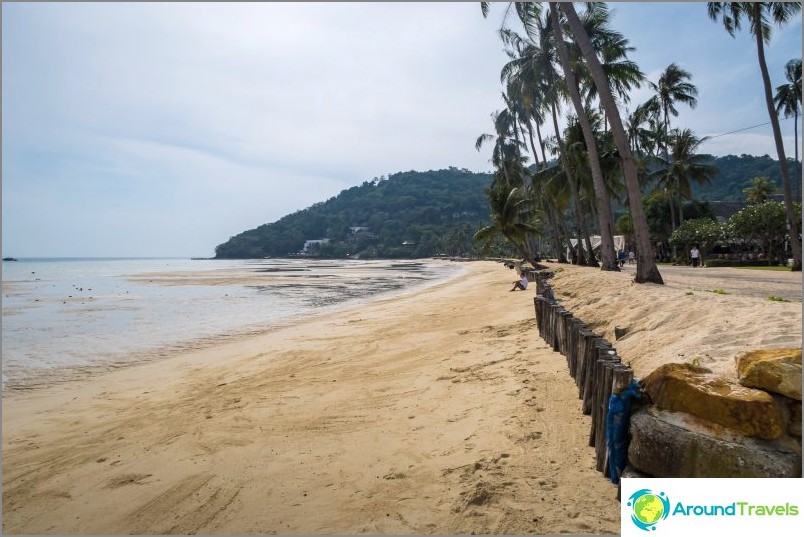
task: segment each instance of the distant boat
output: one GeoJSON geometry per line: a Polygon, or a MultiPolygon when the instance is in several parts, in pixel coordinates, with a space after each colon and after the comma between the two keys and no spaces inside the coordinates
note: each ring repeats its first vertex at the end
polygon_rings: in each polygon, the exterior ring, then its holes
{"type": "Polygon", "coordinates": [[[6,257],[1,260],[3,261],[18,261],[18,259],[11,257],[6,257]]]}

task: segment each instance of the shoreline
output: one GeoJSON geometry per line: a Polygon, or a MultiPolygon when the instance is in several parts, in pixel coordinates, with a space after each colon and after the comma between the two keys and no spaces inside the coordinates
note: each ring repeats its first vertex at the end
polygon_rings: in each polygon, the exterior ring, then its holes
{"type": "Polygon", "coordinates": [[[373,533],[377,534],[534,533],[602,534],[620,531],[616,487],[594,471],[593,449],[587,447],[590,418],[582,415],[576,387],[566,370],[566,361],[538,338],[533,317],[533,292],[509,293],[512,272],[496,262],[467,263],[464,276],[394,297],[384,297],[259,335],[187,351],[165,359],[102,374],[90,380],[4,395],[3,434],[3,528],[6,533],[373,533]],[[579,492],[589,501],[576,507],[579,492]]]}
{"type": "MultiPolygon", "coordinates": [[[[334,303],[318,306],[313,310],[301,311],[282,317],[249,324],[215,333],[203,334],[188,338],[108,355],[93,363],[66,364],[47,367],[21,369],[19,365],[12,366],[19,372],[11,379],[7,379],[8,364],[4,365],[3,390],[10,392],[37,390],[54,385],[87,380],[107,372],[156,361],[190,350],[201,350],[229,341],[255,337],[271,333],[288,326],[323,315],[336,314],[342,310],[356,308],[377,300],[390,299],[419,291],[440,283],[447,277],[460,278],[466,271],[465,267],[461,267],[450,261],[435,259],[417,260],[435,267],[441,266],[451,268],[449,276],[432,278],[374,293],[350,297],[334,303]]],[[[258,286],[264,283],[260,270],[240,268],[210,269],[203,271],[146,272],[125,276],[125,280],[144,283],[148,285],[186,286],[197,285],[210,286],[227,285],[258,286]]],[[[19,282],[3,281],[3,291],[14,288],[19,282]]],[[[305,285],[297,279],[289,278],[287,283],[278,282],[282,285],[305,285]]],[[[274,277],[271,285],[277,285],[278,280],[274,277]]],[[[292,271],[300,269],[282,269],[292,271]]]]}

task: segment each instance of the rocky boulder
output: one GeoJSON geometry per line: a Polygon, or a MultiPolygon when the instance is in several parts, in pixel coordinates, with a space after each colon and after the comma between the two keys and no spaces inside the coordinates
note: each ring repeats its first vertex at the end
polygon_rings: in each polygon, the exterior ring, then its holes
{"type": "Polygon", "coordinates": [[[629,465],[638,471],[655,477],[671,478],[801,478],[802,462],[800,444],[786,436],[776,440],[762,440],[734,434],[728,430],[683,413],[662,411],[651,407],[632,414],[630,424],[631,438],[628,454],[629,465]]]}
{"type": "Polygon", "coordinates": [[[802,401],[802,349],[768,349],[748,352],[738,356],[736,360],[739,383],[744,386],[764,390],[783,395],[792,399],[802,401]]]}
{"type": "Polygon", "coordinates": [[[644,379],[643,383],[653,405],[662,410],[687,413],[730,429],[745,436],[767,439],[777,438],[785,432],[787,424],[777,403],[771,395],[767,392],[742,386],[711,374],[710,370],[688,364],[675,363],[662,365],[644,379]]]}

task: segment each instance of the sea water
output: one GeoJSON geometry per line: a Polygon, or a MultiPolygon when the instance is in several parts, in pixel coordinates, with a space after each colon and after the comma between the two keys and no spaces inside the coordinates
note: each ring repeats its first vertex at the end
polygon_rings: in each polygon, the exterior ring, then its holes
{"type": "Polygon", "coordinates": [[[461,264],[438,261],[328,261],[300,259],[231,260],[153,259],[61,259],[22,259],[2,264],[2,363],[4,388],[21,388],[65,380],[95,371],[170,355],[175,349],[194,348],[241,335],[262,333],[309,314],[440,281],[461,271],[461,264]]]}

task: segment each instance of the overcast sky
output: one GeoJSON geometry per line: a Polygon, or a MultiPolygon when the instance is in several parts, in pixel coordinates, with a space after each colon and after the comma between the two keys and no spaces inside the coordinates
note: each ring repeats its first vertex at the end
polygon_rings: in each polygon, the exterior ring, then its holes
{"type": "MultiPolygon", "coordinates": [[[[212,256],[216,246],[234,235],[336,195],[342,190],[387,173],[455,167],[489,172],[490,146],[477,153],[473,144],[479,134],[492,131],[490,114],[501,107],[499,72],[506,59],[497,35],[505,4],[494,4],[488,19],[482,17],[478,3],[263,3],[3,3],[2,8],[2,256],[212,256]]],[[[733,38],[708,18],[705,3],[613,2],[614,24],[637,50],[631,55],[652,82],[672,61],[691,72],[700,94],[696,110],[683,109],[671,126],[692,128],[699,136],[720,134],[768,121],[753,39],[745,32],[733,38]]],[[[775,154],[768,124],[736,134],[713,138],[702,150],[714,154],[775,154]]],[[[774,88],[783,82],[783,64],[802,53],[801,16],[775,34],[766,54],[774,88]]],[[[793,155],[793,120],[781,121],[789,157],[793,155]]],[[[634,104],[649,98],[646,87],[633,95],[634,104]]]]}

